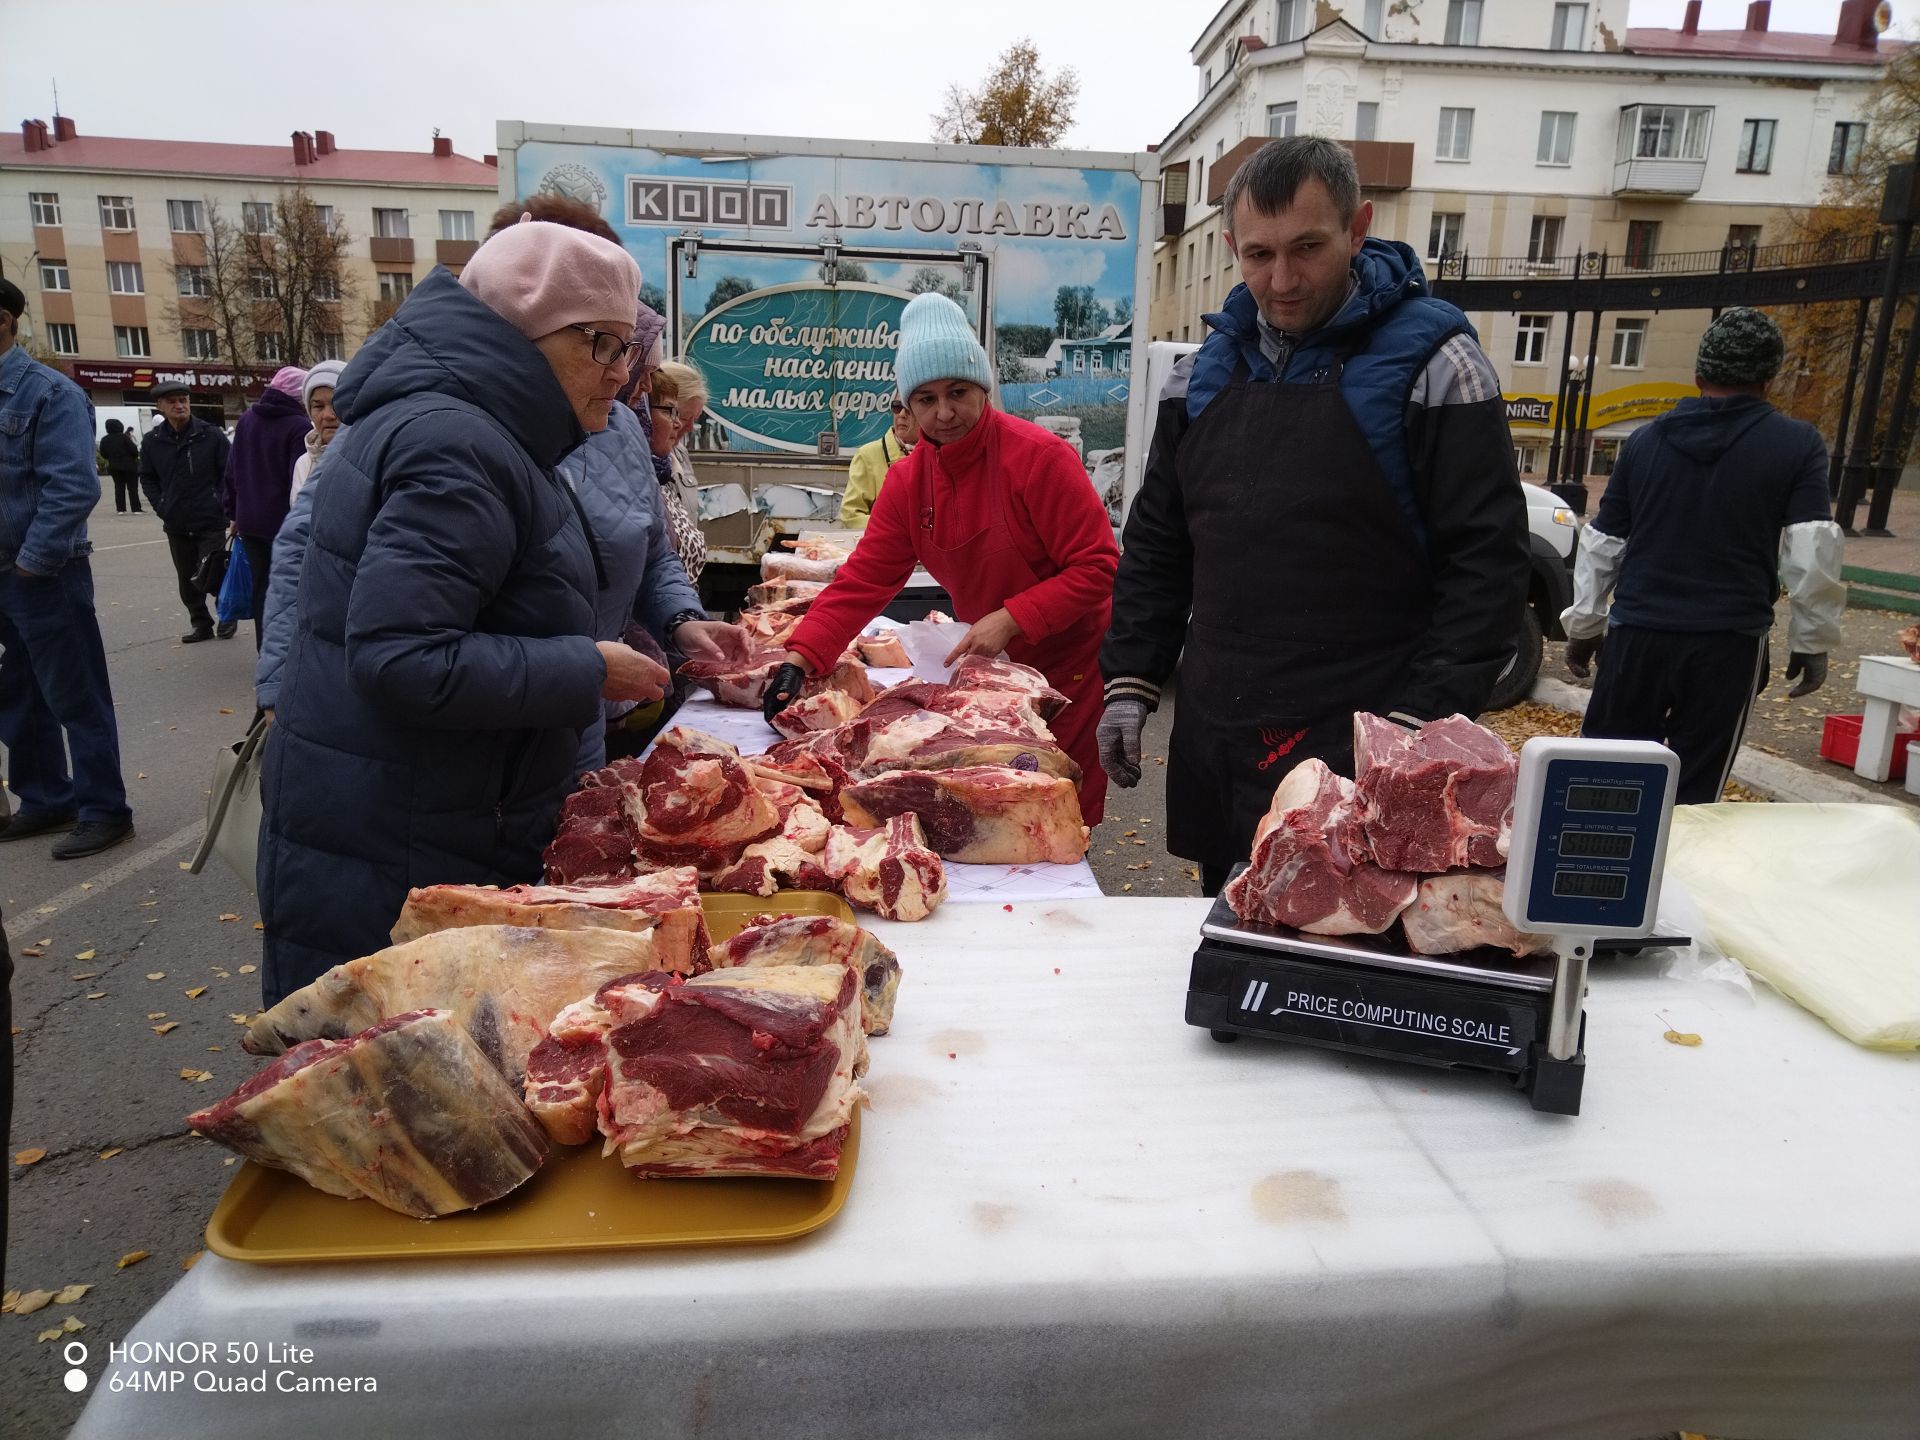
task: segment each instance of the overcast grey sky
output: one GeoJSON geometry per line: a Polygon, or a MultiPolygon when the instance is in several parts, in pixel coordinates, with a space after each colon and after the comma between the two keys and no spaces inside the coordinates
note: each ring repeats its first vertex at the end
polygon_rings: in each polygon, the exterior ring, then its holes
{"type": "MultiPolygon", "coordinates": [[[[52,114],[56,79],[62,111],[90,134],[261,143],[283,143],[294,129],[332,129],[343,147],[426,149],[436,125],[467,155],[493,150],[496,119],[641,128],[923,141],[947,83],[977,81],[1009,42],[1029,35],[1049,68],[1071,63],[1082,78],[1077,121],[1066,142],[1080,149],[1133,150],[1160,139],[1192,104],[1196,87],[1186,49],[1218,8],[1218,0],[973,0],[965,4],[802,3],[798,0],[464,0],[330,0],[325,5],[143,0],[0,0],[0,88],[7,124],[52,114]]],[[[1773,29],[1831,32],[1840,0],[1773,0],[1773,29]]],[[[1632,0],[1632,23],[1678,25],[1685,0],[1632,0]]],[[[1745,0],[1705,0],[1705,26],[1725,29],[1743,24],[1745,0]]],[[[1909,0],[1896,4],[1897,29],[1910,33],[1912,17],[1909,0]]]]}

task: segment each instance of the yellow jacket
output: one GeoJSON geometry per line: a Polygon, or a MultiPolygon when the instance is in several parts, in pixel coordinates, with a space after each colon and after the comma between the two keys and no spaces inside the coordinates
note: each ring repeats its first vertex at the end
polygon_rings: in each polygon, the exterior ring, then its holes
{"type": "Polygon", "coordinates": [[[839,510],[838,523],[843,528],[864,529],[888,469],[905,455],[905,450],[889,428],[880,438],[861,447],[854,453],[839,510]]]}

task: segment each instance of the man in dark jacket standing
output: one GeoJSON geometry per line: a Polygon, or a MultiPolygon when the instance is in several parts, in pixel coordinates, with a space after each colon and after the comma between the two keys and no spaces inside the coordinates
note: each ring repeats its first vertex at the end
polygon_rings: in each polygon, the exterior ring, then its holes
{"type": "Polygon", "coordinates": [[[1768,679],[1768,634],[1782,579],[1791,598],[1789,697],[1806,695],[1823,685],[1845,602],[1842,531],[1830,518],[1826,446],[1814,427],[1779,414],[1764,396],[1785,355],[1781,332],[1761,311],[1739,307],[1724,312],[1704,333],[1695,364],[1700,395],[1637,431],[1623,446],[1594,520],[1581,533],[1573,604],[1564,614],[1569,668],[1583,679],[1596,653],[1601,664],[1582,732],[1590,737],[1656,739],[1673,749],[1681,761],[1676,800],[1685,804],[1715,803],[1723,792],[1753,701],[1768,679]]]}
{"type": "Polygon", "coordinates": [[[105,426],[106,433],[99,445],[99,452],[114,483],[116,513],[142,513],[138,480],[140,457],[139,447],[119,419],[108,419],[105,426]]]}
{"type": "Polygon", "coordinates": [[[1217,894],[1231,865],[1248,857],[1255,828],[1282,777],[1309,756],[1351,773],[1353,713],[1364,709],[1412,726],[1453,713],[1477,714],[1514,649],[1529,575],[1525,512],[1497,378],[1461,311],[1430,297],[1412,249],[1367,237],[1371,217],[1349,152],[1320,136],[1272,141],[1235,173],[1223,200],[1241,276],[1198,354],[1182,359],[1162,396],[1144,481],[1125,528],[1111,627],[1101,654],[1106,700],[1099,731],[1103,769],[1123,788],[1138,783],[1141,729],[1178,663],[1180,698],[1167,772],[1168,849],[1200,863],[1205,893],[1217,894]]]}
{"type": "MultiPolygon", "coordinates": [[[[179,594],[192,626],[180,643],[191,644],[214,638],[215,627],[205,595],[193,583],[202,559],[223,547],[228,524],[222,497],[230,444],[221,429],[191,415],[189,387],[179,381],[162,381],[150,393],[165,422],[149,431],[141,446],[140,483],[154,512],[161,518],[177,577],[179,594]]],[[[235,626],[223,623],[218,629],[222,639],[233,635],[235,626]]]]}

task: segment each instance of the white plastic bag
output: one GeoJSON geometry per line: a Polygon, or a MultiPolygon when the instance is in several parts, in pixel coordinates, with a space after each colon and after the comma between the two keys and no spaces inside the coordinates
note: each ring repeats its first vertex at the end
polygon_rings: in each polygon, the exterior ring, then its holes
{"type": "Polygon", "coordinates": [[[915,679],[940,683],[950,680],[953,668],[945,663],[945,658],[972,627],[959,622],[942,622],[919,620],[897,628],[900,639],[913,662],[912,670],[915,679]]]}
{"type": "Polygon", "coordinates": [[[1701,911],[1682,885],[1670,873],[1663,880],[1655,934],[1684,934],[1692,938],[1686,946],[1656,947],[1642,953],[1660,961],[1662,977],[1684,981],[1703,981],[1721,984],[1739,991],[1751,1001],[1754,995],[1752,978],[1742,964],[1720,950],[1701,911]]]}

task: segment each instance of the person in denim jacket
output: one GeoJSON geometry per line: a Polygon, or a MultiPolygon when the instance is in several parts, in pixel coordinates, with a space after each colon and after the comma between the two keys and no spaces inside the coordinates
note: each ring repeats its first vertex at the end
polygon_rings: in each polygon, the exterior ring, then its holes
{"type": "Polygon", "coordinates": [[[56,859],[80,858],[114,846],[134,834],[122,776],[108,670],[94,604],[86,519],[100,498],[91,405],[73,381],[30,358],[17,342],[25,298],[18,286],[0,279],[0,741],[8,756],[8,784],[21,804],[0,830],[0,842],[71,830],[51,850],[56,859]]]}

